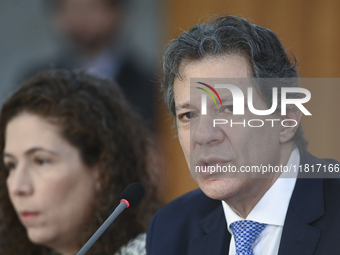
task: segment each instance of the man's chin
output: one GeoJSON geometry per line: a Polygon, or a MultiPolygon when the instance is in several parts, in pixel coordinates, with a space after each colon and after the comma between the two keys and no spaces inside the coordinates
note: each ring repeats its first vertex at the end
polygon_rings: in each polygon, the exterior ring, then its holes
{"type": "Polygon", "coordinates": [[[233,178],[196,178],[195,180],[200,188],[205,194],[207,196],[212,199],[220,200],[224,200],[235,194],[235,192],[237,192],[239,184],[239,179],[233,178]]]}

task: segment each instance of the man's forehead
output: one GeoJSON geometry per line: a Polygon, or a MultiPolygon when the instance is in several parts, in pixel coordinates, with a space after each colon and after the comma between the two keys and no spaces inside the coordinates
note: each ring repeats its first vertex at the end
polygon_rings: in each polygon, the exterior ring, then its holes
{"type": "MultiPolygon", "coordinates": [[[[253,85],[249,82],[250,71],[249,62],[247,58],[243,56],[234,54],[235,55],[226,55],[211,57],[206,57],[202,59],[193,61],[187,60],[182,61],[179,67],[179,74],[174,81],[174,95],[176,110],[185,108],[185,109],[189,108],[195,98],[198,99],[202,93],[205,93],[204,90],[200,91],[195,88],[198,86],[203,87],[198,81],[203,81],[211,87],[215,87],[216,84],[222,83],[231,83],[236,86],[239,86],[245,95],[248,87],[253,85]]],[[[232,101],[232,96],[230,91],[226,89],[216,89],[216,90],[221,96],[224,102],[228,101],[232,101]]]]}
{"type": "Polygon", "coordinates": [[[182,98],[190,96],[193,97],[198,96],[211,92],[212,96],[216,97],[216,95],[220,96],[221,101],[233,101],[233,94],[232,90],[225,87],[225,85],[229,86],[230,85],[237,88],[242,91],[243,95],[247,98],[247,94],[248,88],[252,88],[253,93],[257,93],[258,91],[257,87],[254,84],[252,79],[246,78],[195,78],[197,77],[186,80],[181,80],[177,78],[174,83],[174,90],[175,98],[182,98]]]}
{"type": "Polygon", "coordinates": [[[178,77],[174,78],[181,81],[186,82],[191,78],[195,77],[210,78],[247,78],[251,77],[251,68],[248,60],[246,57],[239,54],[224,54],[226,55],[212,56],[208,56],[198,60],[192,60],[186,59],[181,62],[178,69],[178,77]]]}

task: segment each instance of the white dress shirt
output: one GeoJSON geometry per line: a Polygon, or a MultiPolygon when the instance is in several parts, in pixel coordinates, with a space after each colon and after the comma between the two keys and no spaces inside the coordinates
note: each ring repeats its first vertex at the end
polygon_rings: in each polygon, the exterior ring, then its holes
{"type": "MultiPolygon", "coordinates": [[[[255,255],[277,255],[280,243],[284,223],[289,203],[295,186],[297,173],[282,173],[280,176],[263,196],[251,211],[245,220],[250,220],[267,224],[265,228],[256,239],[252,246],[253,251],[255,255]],[[290,178],[284,178],[288,176],[290,178]]],[[[222,201],[223,208],[228,226],[228,230],[232,235],[230,243],[229,255],[236,255],[235,239],[229,225],[235,221],[244,220],[232,210],[226,202],[222,201]]],[[[287,166],[296,165],[296,170],[300,162],[300,156],[299,151],[296,147],[291,154],[287,166]]]]}

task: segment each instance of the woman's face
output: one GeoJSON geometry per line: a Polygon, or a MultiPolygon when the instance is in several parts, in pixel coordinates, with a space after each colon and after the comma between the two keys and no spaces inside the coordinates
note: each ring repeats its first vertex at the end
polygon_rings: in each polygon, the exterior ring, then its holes
{"type": "Polygon", "coordinates": [[[76,250],[80,235],[83,229],[86,228],[87,220],[95,202],[96,195],[98,188],[98,171],[87,166],[82,161],[78,150],[61,137],[57,126],[47,122],[44,118],[28,113],[23,113],[14,118],[8,123],[5,136],[4,162],[9,171],[7,182],[7,187],[10,199],[21,222],[26,229],[29,239],[34,243],[46,246],[64,253],[76,250]]]}

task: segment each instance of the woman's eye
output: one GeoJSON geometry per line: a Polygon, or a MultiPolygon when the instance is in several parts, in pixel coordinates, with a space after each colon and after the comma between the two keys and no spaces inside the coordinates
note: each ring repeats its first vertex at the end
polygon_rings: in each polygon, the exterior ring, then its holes
{"type": "Polygon", "coordinates": [[[183,122],[187,122],[191,120],[190,119],[195,115],[191,112],[188,112],[178,115],[178,119],[183,122]]]}
{"type": "Polygon", "coordinates": [[[16,167],[16,163],[14,162],[7,162],[5,163],[4,164],[4,165],[8,172],[9,171],[14,170],[16,167]]]}
{"type": "Polygon", "coordinates": [[[38,165],[42,165],[46,164],[50,162],[48,159],[42,158],[35,158],[34,161],[34,163],[38,165]]]}

